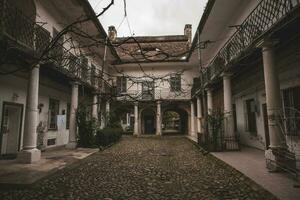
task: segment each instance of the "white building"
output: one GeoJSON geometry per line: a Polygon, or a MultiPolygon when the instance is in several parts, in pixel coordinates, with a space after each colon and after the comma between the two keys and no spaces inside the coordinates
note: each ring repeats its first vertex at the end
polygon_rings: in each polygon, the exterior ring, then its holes
{"type": "MultiPolygon", "coordinates": [[[[91,105],[93,117],[98,118],[98,95],[101,84],[100,78],[102,70],[107,73],[112,57],[111,49],[105,49],[103,44],[86,48],[91,40],[78,36],[81,31],[90,36],[96,36],[106,42],[107,35],[98,20],[89,20],[79,23],[70,30],[66,29],[67,25],[84,18],[95,15],[88,1],[56,0],[52,1],[32,0],[10,0],[0,2],[1,18],[1,50],[0,103],[0,118],[1,124],[0,145],[1,155],[15,155],[20,151],[18,158],[25,162],[32,162],[39,159],[40,153],[36,146],[43,146],[47,148],[65,145],[74,146],[76,139],[76,130],[75,111],[79,104],[86,102],[91,105]],[[52,38],[57,38],[58,41],[55,46],[51,47],[52,38]],[[62,37],[56,36],[66,30],[62,37]],[[48,55],[40,58],[46,51],[48,55]],[[47,47],[52,51],[47,52],[47,47]]],[[[108,76],[104,74],[104,80],[108,76]]]]}
{"type": "Polygon", "coordinates": [[[122,120],[123,126],[130,130],[131,129],[135,135],[148,134],[165,135],[163,134],[178,133],[192,136],[196,141],[195,112],[194,108],[191,110],[190,94],[193,78],[199,74],[190,62],[186,58],[190,48],[191,40],[191,25],[186,25],[184,31],[184,35],[163,36],[137,37],[132,38],[128,37],[122,38],[117,37],[117,33],[113,25],[109,29],[109,34],[114,45],[121,60],[121,63],[115,62],[112,72],[115,77],[115,81],[117,89],[117,97],[114,108],[117,109],[126,105],[128,109],[123,112],[124,120],[122,120]],[[165,116],[169,113],[180,117],[171,129],[166,127],[164,122],[165,116]]]}
{"type": "MultiPolygon", "coordinates": [[[[228,150],[238,148],[237,141],[244,145],[264,150],[269,169],[279,168],[297,173],[300,167],[299,159],[300,153],[300,117],[300,106],[299,102],[300,82],[299,57],[297,53],[299,49],[299,31],[295,31],[299,25],[299,1],[295,0],[289,1],[284,0],[274,1],[263,0],[259,1],[227,1],[218,0],[209,2],[199,25],[196,36],[193,42],[193,48],[199,44],[205,44],[199,52],[201,63],[201,76],[194,85],[192,97],[202,100],[202,106],[206,112],[214,112],[218,109],[224,113],[224,130],[219,131],[218,136],[213,136],[210,130],[205,131],[201,142],[205,143],[211,138],[218,141],[217,150],[228,150]]],[[[204,123],[208,118],[203,118],[204,123]]]]}

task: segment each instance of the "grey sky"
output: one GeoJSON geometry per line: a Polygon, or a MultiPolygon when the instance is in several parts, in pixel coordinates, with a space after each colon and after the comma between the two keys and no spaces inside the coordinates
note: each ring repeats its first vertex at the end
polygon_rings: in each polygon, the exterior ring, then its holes
{"type": "MultiPolygon", "coordinates": [[[[193,24],[193,33],[194,33],[202,15],[207,0],[127,0],[127,11],[130,27],[136,36],[163,35],[172,35],[183,34],[184,26],[186,24],[193,24]]],[[[115,5],[108,10],[104,16],[100,17],[100,21],[105,29],[107,30],[109,25],[114,25],[117,29],[124,16],[123,0],[115,0],[115,5]]],[[[97,13],[101,12],[102,8],[106,6],[111,0],[89,0],[97,13]]],[[[118,36],[130,36],[130,32],[127,24],[127,20],[125,20],[118,30],[118,36]]]]}

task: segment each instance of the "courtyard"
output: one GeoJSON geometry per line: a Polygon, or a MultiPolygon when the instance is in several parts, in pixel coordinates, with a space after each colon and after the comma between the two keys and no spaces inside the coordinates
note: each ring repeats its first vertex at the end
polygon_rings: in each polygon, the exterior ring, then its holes
{"type": "Polygon", "coordinates": [[[125,136],[119,143],[101,152],[96,153],[61,170],[37,182],[31,187],[23,189],[2,189],[0,193],[0,199],[93,199],[104,199],[108,200],[115,199],[276,199],[273,195],[268,192],[245,176],[226,164],[209,154],[204,153],[196,146],[185,138],[180,136],[158,137],[133,137],[125,136]]]}

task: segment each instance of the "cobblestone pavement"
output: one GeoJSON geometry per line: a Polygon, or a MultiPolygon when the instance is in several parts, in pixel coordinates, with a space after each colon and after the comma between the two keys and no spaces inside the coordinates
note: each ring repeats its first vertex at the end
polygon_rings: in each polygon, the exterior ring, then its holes
{"type": "Polygon", "coordinates": [[[121,142],[110,148],[102,152],[97,153],[70,167],[64,169],[47,178],[40,181],[31,189],[16,190],[0,190],[0,199],[79,199],[102,199],[106,200],[125,199],[176,199],[180,200],[195,199],[255,199],[264,200],[276,198],[246,177],[209,154],[203,155],[198,148],[186,139],[181,137],[143,138],[124,137],[121,142]]]}

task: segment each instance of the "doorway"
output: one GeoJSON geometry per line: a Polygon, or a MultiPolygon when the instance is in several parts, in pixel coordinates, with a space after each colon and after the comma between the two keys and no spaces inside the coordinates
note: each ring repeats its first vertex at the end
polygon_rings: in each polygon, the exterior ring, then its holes
{"type": "Polygon", "coordinates": [[[142,109],[141,116],[141,130],[142,134],[155,134],[156,130],[156,114],[153,108],[151,107],[152,108],[147,108],[143,110],[142,109]]]}
{"type": "Polygon", "coordinates": [[[3,105],[2,117],[1,130],[0,144],[1,148],[1,154],[8,155],[12,155],[17,154],[20,149],[20,143],[22,126],[23,106],[22,104],[11,103],[9,102],[4,102],[3,105]]]}
{"type": "Polygon", "coordinates": [[[145,120],[144,122],[144,126],[145,134],[155,134],[155,121],[154,116],[145,116],[144,120],[145,120]]]}
{"type": "Polygon", "coordinates": [[[268,117],[267,110],[267,106],[266,104],[262,104],[263,117],[264,123],[265,140],[265,149],[268,149],[270,144],[269,132],[268,117]]]}

